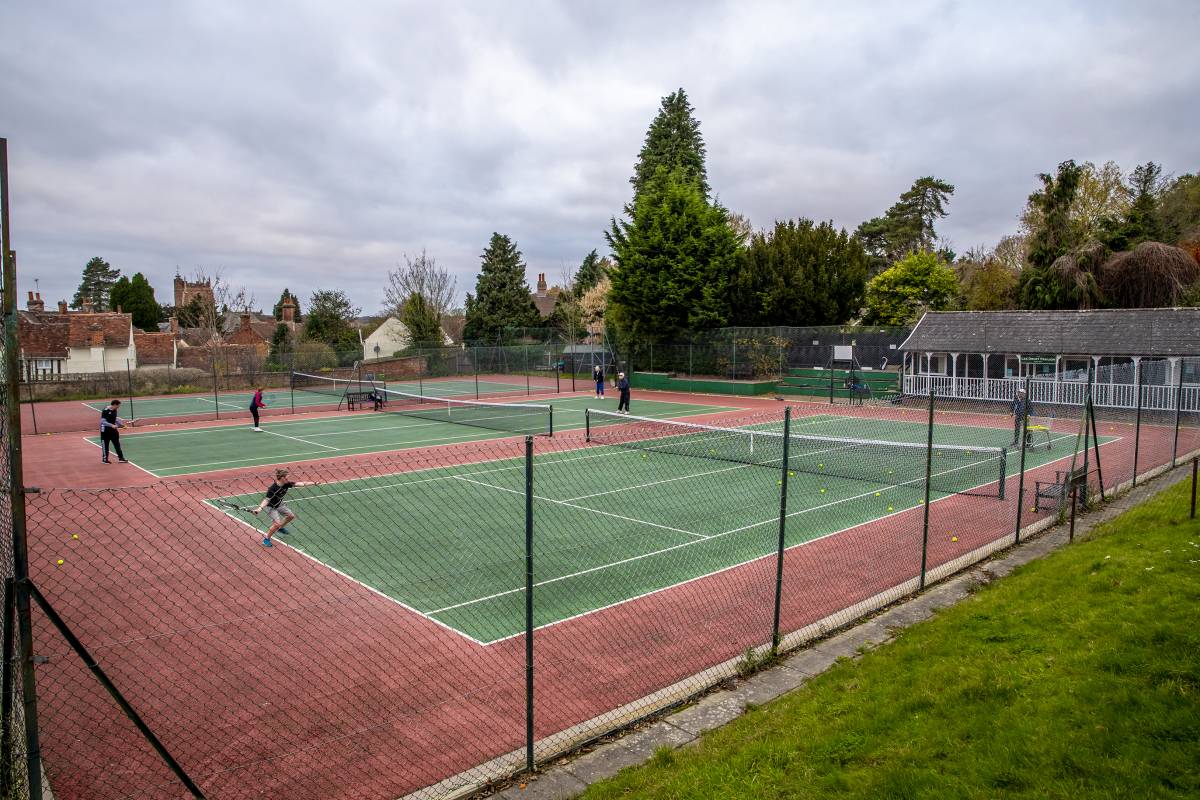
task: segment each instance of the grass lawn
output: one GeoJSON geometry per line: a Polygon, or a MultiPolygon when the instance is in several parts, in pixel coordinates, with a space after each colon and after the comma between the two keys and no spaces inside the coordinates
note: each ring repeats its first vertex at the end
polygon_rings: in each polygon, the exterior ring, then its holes
{"type": "Polygon", "coordinates": [[[629,769],[589,790],[584,798],[862,798],[1175,798],[1200,796],[1200,521],[1187,520],[1187,480],[1096,530],[1095,536],[1029,565],[931,620],[900,633],[896,641],[855,661],[843,662],[797,691],[705,736],[697,748],[659,752],[648,766],[629,769]]]}

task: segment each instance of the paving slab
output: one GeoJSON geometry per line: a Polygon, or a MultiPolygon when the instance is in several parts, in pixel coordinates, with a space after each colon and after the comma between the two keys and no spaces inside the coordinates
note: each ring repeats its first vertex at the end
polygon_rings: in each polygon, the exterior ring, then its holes
{"type": "Polygon", "coordinates": [[[734,690],[734,694],[741,696],[745,703],[759,705],[775,699],[782,695],[799,687],[809,678],[799,671],[789,669],[771,668],[757,674],[748,679],[734,690]]]}
{"type": "Polygon", "coordinates": [[[539,775],[525,784],[523,789],[521,784],[515,785],[496,796],[506,800],[568,800],[579,795],[587,788],[587,784],[560,766],[539,775]]]}
{"type": "Polygon", "coordinates": [[[704,698],[695,705],[679,712],[669,719],[672,724],[695,736],[723,725],[741,715],[745,708],[745,701],[730,692],[726,691],[704,698]]]}

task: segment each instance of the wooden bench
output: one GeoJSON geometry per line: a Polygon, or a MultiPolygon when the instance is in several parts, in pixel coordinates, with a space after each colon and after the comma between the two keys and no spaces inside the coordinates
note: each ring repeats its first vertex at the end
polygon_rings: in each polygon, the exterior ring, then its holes
{"type": "Polygon", "coordinates": [[[1073,487],[1077,485],[1080,487],[1080,500],[1086,504],[1087,472],[1082,465],[1068,471],[1057,470],[1055,481],[1035,481],[1035,492],[1034,513],[1040,511],[1041,499],[1056,500],[1061,510],[1073,487]]]}
{"type": "Polygon", "coordinates": [[[362,391],[347,391],[345,395],[348,410],[354,411],[356,406],[361,407],[373,406],[374,402],[371,397],[373,390],[364,390],[362,391]]]}

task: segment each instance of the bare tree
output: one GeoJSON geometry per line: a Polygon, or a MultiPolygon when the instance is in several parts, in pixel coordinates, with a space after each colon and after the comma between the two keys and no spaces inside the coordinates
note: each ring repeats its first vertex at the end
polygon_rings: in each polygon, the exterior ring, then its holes
{"type": "Polygon", "coordinates": [[[434,310],[439,318],[447,313],[451,308],[456,290],[456,281],[447,269],[438,266],[434,257],[429,256],[424,249],[415,259],[405,255],[403,264],[388,272],[388,282],[384,289],[386,315],[399,317],[404,304],[413,293],[420,294],[428,305],[434,310]]]}

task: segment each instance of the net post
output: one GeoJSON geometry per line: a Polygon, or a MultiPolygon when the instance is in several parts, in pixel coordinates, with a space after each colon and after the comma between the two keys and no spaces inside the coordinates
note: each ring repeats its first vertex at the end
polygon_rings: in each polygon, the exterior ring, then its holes
{"type": "Polygon", "coordinates": [[[783,444],[780,501],[780,511],[776,566],[774,609],[771,643],[772,653],[776,655],[781,639],[780,633],[783,567],[786,536],[787,496],[789,473],[789,452],[791,407],[784,407],[783,444]]]}
{"type": "Polygon", "coordinates": [[[534,603],[533,599],[534,581],[533,552],[533,436],[525,436],[525,608],[526,732],[526,770],[532,774],[534,767],[534,646],[533,640],[534,628],[534,603]]]}
{"type": "Polygon", "coordinates": [[[293,416],[295,413],[295,400],[294,396],[295,386],[295,372],[294,370],[290,373],[289,388],[290,409],[293,416]]]}
{"type": "Polygon", "coordinates": [[[833,361],[831,358],[829,366],[829,403],[834,404],[834,376],[833,361]]]}
{"type": "Polygon", "coordinates": [[[1000,500],[1004,500],[1006,496],[1007,462],[1008,454],[1008,449],[1003,446],[1000,450],[999,481],[999,487],[998,496],[1000,500]]]}
{"type": "Polygon", "coordinates": [[[923,529],[921,551],[921,560],[919,580],[919,591],[925,588],[927,565],[927,552],[929,529],[932,465],[932,454],[935,405],[935,395],[931,387],[929,398],[926,451],[925,481],[924,490],[923,519],[923,529]]]}
{"type": "Polygon", "coordinates": [[[549,405],[548,419],[549,421],[549,428],[548,435],[553,438],[554,432],[554,424],[553,417],[554,413],[553,409],[553,405],[549,405]]]}
{"type": "Polygon", "coordinates": [[[1019,544],[1023,513],[1025,475],[1026,471],[1026,453],[1028,417],[1028,412],[1031,399],[1030,391],[1031,387],[1031,377],[1027,376],[1025,382],[1025,401],[1022,407],[1020,420],[1014,419],[1014,425],[1020,437],[1020,450],[1017,507],[1015,518],[1014,543],[1019,544]]]}
{"type": "Polygon", "coordinates": [[[213,354],[211,365],[213,384],[213,390],[214,404],[216,419],[220,420],[220,407],[217,372],[215,354],[213,354]]]}
{"type": "Polygon", "coordinates": [[[422,348],[417,348],[418,381],[419,395],[423,396],[423,374],[425,370],[425,361],[422,360],[422,348]]]}
{"type": "Polygon", "coordinates": [[[1178,379],[1176,385],[1176,398],[1174,418],[1174,429],[1172,453],[1171,464],[1172,469],[1177,465],[1181,404],[1182,399],[1183,367],[1182,359],[1180,359],[1177,366],[1178,374],[1178,379]]]}
{"type": "Polygon", "coordinates": [[[591,409],[586,407],[585,412],[585,442],[590,442],[591,440],[590,429],[591,431],[590,421],[590,417],[591,409]]]}
{"type": "Polygon", "coordinates": [[[531,395],[530,376],[528,357],[528,344],[522,346],[523,350],[523,370],[526,381],[527,396],[531,395]]]}
{"type": "MultiPolygon", "coordinates": [[[[32,381],[27,382],[29,400],[28,403],[31,414],[31,418],[33,429],[35,435],[39,434],[36,412],[36,403],[32,381]]],[[[18,382],[18,395],[17,400],[19,405],[19,388],[20,384],[18,382]]]]}
{"type": "Polygon", "coordinates": [[[475,399],[479,400],[479,363],[478,354],[479,350],[478,346],[472,347],[473,355],[473,364],[475,393],[475,399]]]}
{"type": "Polygon", "coordinates": [[[1098,435],[1094,404],[1089,396],[1088,410],[1090,422],[1093,448],[1098,479],[1098,483],[1101,501],[1105,501],[1105,493],[1100,453],[1099,448],[1100,444],[1098,435]]]}
{"type": "Polygon", "coordinates": [[[1142,381],[1144,373],[1141,364],[1141,358],[1135,363],[1136,381],[1136,395],[1135,438],[1134,442],[1133,469],[1131,488],[1135,488],[1137,484],[1142,410],[1143,404],[1143,386],[1142,381]]]}

